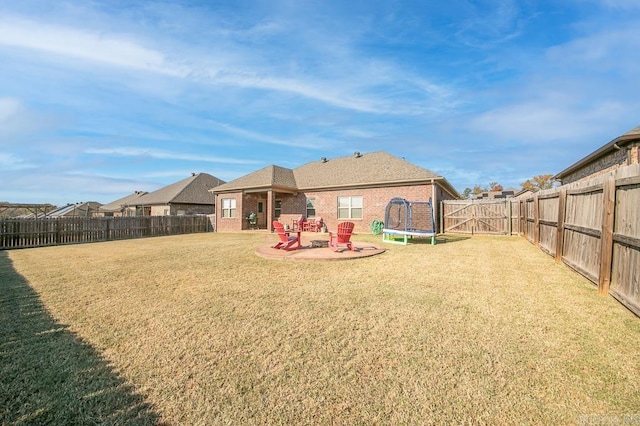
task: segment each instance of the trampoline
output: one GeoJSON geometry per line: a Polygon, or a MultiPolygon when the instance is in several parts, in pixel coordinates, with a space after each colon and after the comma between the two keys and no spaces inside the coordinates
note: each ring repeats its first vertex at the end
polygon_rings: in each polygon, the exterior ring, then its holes
{"type": "Polygon", "coordinates": [[[409,241],[415,237],[430,237],[432,246],[436,242],[435,238],[436,234],[434,212],[431,200],[425,201],[410,201],[397,197],[390,200],[385,209],[385,216],[384,227],[382,231],[383,237],[383,242],[402,244],[407,245],[409,241]]]}

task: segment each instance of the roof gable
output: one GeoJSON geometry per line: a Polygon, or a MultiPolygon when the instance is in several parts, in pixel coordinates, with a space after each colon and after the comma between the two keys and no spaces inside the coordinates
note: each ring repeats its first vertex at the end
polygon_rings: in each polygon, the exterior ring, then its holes
{"type": "Polygon", "coordinates": [[[270,165],[261,169],[238,178],[215,188],[215,192],[229,191],[242,189],[265,188],[273,187],[286,188],[294,190],[298,188],[297,187],[293,171],[290,169],[274,165],[270,165]]]}
{"type": "Polygon", "coordinates": [[[161,205],[173,203],[196,204],[213,204],[213,200],[210,195],[209,190],[225,182],[207,173],[198,173],[180,181],[174,183],[142,196],[137,200],[136,205],[161,205]]]}

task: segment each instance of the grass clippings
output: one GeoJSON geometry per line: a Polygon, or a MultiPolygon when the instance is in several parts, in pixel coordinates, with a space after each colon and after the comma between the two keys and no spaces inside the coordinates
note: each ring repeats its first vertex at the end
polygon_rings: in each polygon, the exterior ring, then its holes
{"type": "MultiPolygon", "coordinates": [[[[387,245],[383,255],[343,262],[282,262],[256,257],[255,248],[276,239],[273,235],[257,232],[233,234],[214,233],[0,252],[0,372],[0,424],[28,424],[32,419],[63,423],[142,424],[324,424],[328,423],[385,424],[573,424],[600,418],[630,418],[640,412],[640,320],[610,297],[600,297],[592,284],[519,237],[440,237],[436,246],[421,241],[407,246],[387,245]]],[[[380,237],[360,235],[356,240],[380,243],[380,237]]]]}

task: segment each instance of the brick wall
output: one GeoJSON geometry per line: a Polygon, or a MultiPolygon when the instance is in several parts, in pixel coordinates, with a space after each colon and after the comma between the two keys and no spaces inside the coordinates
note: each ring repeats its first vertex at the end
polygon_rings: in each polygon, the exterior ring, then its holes
{"type": "MultiPolygon", "coordinates": [[[[339,221],[337,217],[338,211],[338,197],[363,196],[363,219],[350,219],[355,225],[354,232],[363,233],[370,233],[370,223],[375,219],[384,220],[386,206],[393,197],[400,197],[412,201],[426,201],[433,197],[431,184],[420,185],[337,190],[300,192],[294,195],[290,194],[275,193],[273,199],[281,201],[281,214],[279,218],[280,222],[290,226],[301,216],[306,216],[306,198],[314,198],[315,218],[321,217],[329,230],[336,229],[339,221]]],[[[247,228],[248,223],[244,218],[248,216],[251,211],[256,211],[257,199],[266,199],[266,193],[246,194],[243,201],[241,192],[229,194],[221,194],[217,196],[216,216],[217,230],[223,232],[239,231],[247,228]],[[221,218],[221,198],[236,198],[237,209],[235,218],[221,218]]],[[[439,203],[445,199],[454,198],[436,184],[436,204],[434,208],[436,216],[436,227],[438,223],[439,203]]]]}
{"type": "Polygon", "coordinates": [[[629,164],[629,155],[631,151],[624,147],[620,149],[613,151],[597,160],[590,163],[571,174],[565,177],[562,181],[563,184],[567,184],[582,180],[587,178],[591,178],[608,172],[615,169],[629,164]]]}
{"type": "Polygon", "coordinates": [[[221,194],[216,195],[216,230],[222,232],[231,232],[246,229],[248,224],[245,219],[246,215],[243,215],[243,201],[242,192],[235,192],[237,193],[221,194]],[[222,218],[222,200],[227,198],[231,198],[236,200],[236,213],[234,218],[222,218]]]}
{"type": "Polygon", "coordinates": [[[184,212],[184,215],[188,215],[207,214],[205,215],[213,214],[214,210],[214,205],[190,204],[171,204],[171,215],[177,215],[182,213],[180,212],[184,212]]]}
{"type": "Polygon", "coordinates": [[[347,196],[363,196],[363,219],[349,219],[355,224],[354,232],[359,233],[370,233],[370,223],[375,219],[384,221],[385,209],[390,199],[396,197],[400,197],[410,200],[427,200],[432,196],[431,191],[432,185],[428,185],[388,187],[311,192],[304,193],[306,197],[315,199],[314,204],[316,211],[316,216],[321,216],[327,227],[330,230],[336,229],[339,222],[342,222],[337,217],[337,201],[338,197],[347,196]]]}
{"type": "Polygon", "coordinates": [[[629,152],[629,164],[636,164],[640,163],[640,142],[636,142],[628,146],[629,152]]]}

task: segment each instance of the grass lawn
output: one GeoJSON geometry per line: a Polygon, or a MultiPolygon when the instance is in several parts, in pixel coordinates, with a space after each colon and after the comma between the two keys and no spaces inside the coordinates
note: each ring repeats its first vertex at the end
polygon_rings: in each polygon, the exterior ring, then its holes
{"type": "MultiPolygon", "coordinates": [[[[519,237],[439,237],[439,244],[386,245],[387,252],[375,257],[336,262],[267,260],[254,255],[255,247],[275,240],[275,236],[258,232],[233,234],[213,233],[0,252],[0,424],[326,424],[330,423],[363,424],[569,424],[640,419],[640,320],[611,298],[598,296],[596,287],[519,237]]],[[[382,244],[380,236],[359,235],[355,240],[382,244]]]]}

